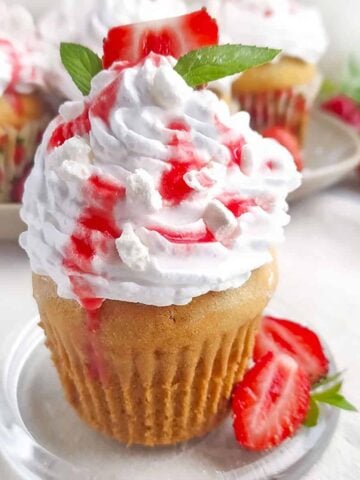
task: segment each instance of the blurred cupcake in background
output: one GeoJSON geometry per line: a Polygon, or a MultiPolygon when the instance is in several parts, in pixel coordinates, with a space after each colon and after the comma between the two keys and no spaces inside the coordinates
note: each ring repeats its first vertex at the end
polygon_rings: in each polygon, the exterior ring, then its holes
{"type": "Polygon", "coordinates": [[[10,6],[0,1],[0,203],[15,202],[21,201],[24,181],[30,170],[36,148],[40,141],[42,132],[49,120],[48,108],[43,96],[45,85],[45,73],[48,63],[42,44],[37,35],[33,19],[28,11],[22,7],[17,5],[10,6]]]}
{"type": "Polygon", "coordinates": [[[54,52],[58,58],[57,67],[53,73],[50,82],[62,99],[80,99],[81,95],[62,65],[59,52],[59,42],[72,42],[81,44],[86,46],[101,56],[102,55],[103,41],[109,29],[115,26],[155,20],[177,16],[196,10],[202,7],[206,7],[212,15],[217,15],[219,0],[141,0],[135,1],[121,0],[64,0],[58,7],[46,12],[39,22],[39,30],[43,39],[54,47],[54,52]]]}
{"type": "Polygon", "coordinates": [[[248,70],[232,82],[232,95],[237,104],[237,108],[248,111],[252,120],[252,127],[259,131],[275,126],[285,127],[295,134],[299,141],[303,142],[310,108],[319,90],[321,83],[321,76],[316,65],[327,48],[327,38],[320,15],[315,8],[302,5],[290,0],[224,0],[221,10],[221,23],[223,33],[230,42],[282,49],[282,54],[273,63],[248,70]]]}

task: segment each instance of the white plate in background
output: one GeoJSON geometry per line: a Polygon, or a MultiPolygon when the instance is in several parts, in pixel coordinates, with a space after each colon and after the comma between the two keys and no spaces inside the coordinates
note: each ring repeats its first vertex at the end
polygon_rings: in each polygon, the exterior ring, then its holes
{"type": "MultiPolygon", "coordinates": [[[[297,200],[335,184],[352,171],[360,164],[360,138],[353,129],[331,115],[315,110],[311,115],[309,127],[305,143],[303,181],[301,187],[290,195],[290,200],[297,200]]],[[[20,204],[0,204],[0,240],[16,240],[25,227],[19,216],[20,204]]]]}
{"type": "Polygon", "coordinates": [[[290,195],[290,200],[297,200],[304,197],[331,186],[337,183],[356,168],[360,163],[360,138],[357,134],[354,129],[348,126],[334,116],[320,111],[321,110],[313,110],[311,116],[305,142],[304,153],[304,162],[303,179],[301,187],[290,195]]]}

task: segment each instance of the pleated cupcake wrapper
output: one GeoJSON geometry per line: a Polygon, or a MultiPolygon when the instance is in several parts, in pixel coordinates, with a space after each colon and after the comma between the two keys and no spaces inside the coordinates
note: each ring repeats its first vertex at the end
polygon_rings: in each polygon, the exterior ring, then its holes
{"type": "Polygon", "coordinates": [[[319,77],[316,77],[316,79],[308,85],[303,85],[288,89],[256,93],[244,93],[237,96],[240,107],[240,109],[249,112],[251,119],[251,127],[260,132],[269,127],[276,126],[284,126],[294,133],[302,144],[308,119],[309,112],[320,86],[319,77]]]}
{"type": "Polygon", "coordinates": [[[25,125],[22,129],[18,130],[10,126],[0,125],[0,203],[11,201],[11,191],[15,181],[22,178],[32,163],[34,158],[35,151],[41,140],[42,134],[48,122],[49,118],[45,118],[40,120],[30,122],[25,125]]]}
{"type": "Polygon", "coordinates": [[[150,350],[139,350],[133,349],[124,362],[117,362],[118,367],[114,369],[109,358],[106,358],[107,377],[106,381],[99,381],[91,377],[83,352],[79,348],[79,344],[73,341],[71,335],[67,336],[57,329],[57,322],[49,322],[42,317],[42,324],[46,333],[48,346],[52,352],[53,359],[69,402],[73,405],[83,419],[96,429],[126,444],[159,445],[174,444],[209,432],[227,416],[229,409],[229,401],[234,384],[243,377],[253,350],[254,340],[260,320],[258,318],[225,335],[216,342],[211,339],[180,349],[169,356],[158,349],[150,350]]]}

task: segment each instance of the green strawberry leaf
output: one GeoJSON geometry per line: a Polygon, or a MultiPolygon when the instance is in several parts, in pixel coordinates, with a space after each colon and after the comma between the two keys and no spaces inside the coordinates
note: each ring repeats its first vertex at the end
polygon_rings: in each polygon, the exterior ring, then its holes
{"type": "Polygon", "coordinates": [[[241,45],[221,45],[215,46],[207,47],[192,51],[180,58],[174,68],[192,88],[213,81],[241,72],[253,67],[262,65],[271,61],[280,53],[280,50],[241,45]]]}
{"type": "Polygon", "coordinates": [[[335,394],[337,394],[341,389],[342,385],[342,381],[337,383],[325,390],[320,391],[316,391],[312,393],[312,397],[313,399],[318,401],[322,401],[322,398],[326,398],[331,397],[335,394]]]}
{"type": "Polygon", "coordinates": [[[343,382],[338,380],[343,376],[343,372],[339,372],[327,377],[318,382],[312,389],[310,400],[310,407],[306,418],[303,424],[309,428],[317,425],[320,412],[319,403],[326,404],[344,410],[357,412],[357,408],[348,401],[340,392],[343,382]]]}
{"type": "Polygon", "coordinates": [[[340,409],[357,412],[358,411],[356,407],[346,400],[344,396],[339,393],[336,393],[331,395],[325,396],[325,395],[320,398],[317,398],[317,401],[323,403],[333,406],[334,406],[340,409]]]}
{"type": "Polygon", "coordinates": [[[310,408],[307,414],[307,416],[303,424],[309,428],[314,427],[317,425],[320,412],[320,410],[317,403],[311,397],[310,402],[310,408]]]}
{"type": "Polygon", "coordinates": [[[339,379],[343,376],[344,373],[343,370],[332,375],[326,377],[321,380],[313,386],[313,390],[319,389],[318,388],[332,383],[339,379]]]}
{"type": "Polygon", "coordinates": [[[98,55],[86,47],[84,46],[72,43],[61,43],[60,48],[60,54],[63,65],[71,77],[72,79],[83,95],[88,95],[90,92],[92,78],[103,69],[102,61],[98,55]]]}

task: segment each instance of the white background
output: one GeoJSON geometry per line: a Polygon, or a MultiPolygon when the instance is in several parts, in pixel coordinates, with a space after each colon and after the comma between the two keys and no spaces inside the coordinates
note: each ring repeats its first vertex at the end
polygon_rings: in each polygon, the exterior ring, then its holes
{"type": "MultiPolygon", "coordinates": [[[[345,390],[351,401],[360,407],[360,194],[360,180],[354,179],[339,186],[310,198],[292,207],[292,222],[287,231],[287,242],[279,251],[280,285],[272,305],[278,315],[284,315],[315,326],[326,339],[332,350],[340,367],[348,369],[345,390]]],[[[0,334],[1,339],[9,329],[30,319],[37,311],[31,296],[31,277],[26,257],[15,244],[0,244],[0,299],[1,311],[0,334]]],[[[303,480],[360,480],[360,415],[343,413],[333,442],[322,459],[303,480]]],[[[310,0],[306,3],[314,3],[322,7],[331,38],[331,47],[323,63],[326,73],[335,78],[339,76],[345,53],[360,45],[360,0],[310,0]]],[[[19,480],[4,463],[0,458],[0,480],[19,480]]],[[[22,0],[37,12],[55,2],[44,0],[22,0]]]]}

